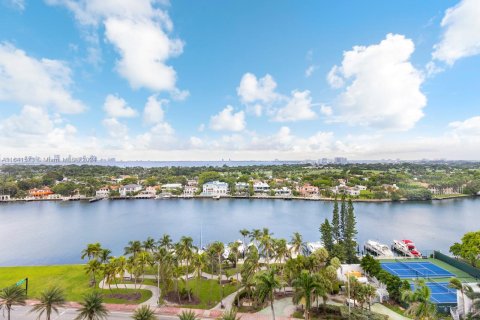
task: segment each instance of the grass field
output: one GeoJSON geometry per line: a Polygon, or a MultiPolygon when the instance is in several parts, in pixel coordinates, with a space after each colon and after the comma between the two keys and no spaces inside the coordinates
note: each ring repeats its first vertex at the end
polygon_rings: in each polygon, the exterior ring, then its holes
{"type": "MultiPolygon", "coordinates": [[[[219,303],[221,299],[221,287],[216,280],[197,279],[193,279],[188,282],[188,288],[192,289],[195,296],[199,298],[200,304],[192,306],[184,306],[194,308],[207,309],[212,307],[219,303]]],[[[229,284],[225,284],[223,290],[224,297],[225,297],[236,291],[236,286],[229,284]]],[[[184,287],[184,283],[180,283],[180,288],[184,287]]]]}
{"type": "MultiPolygon", "coordinates": [[[[407,262],[423,262],[427,261],[432,263],[452,273],[464,283],[469,282],[478,282],[478,280],[471,276],[467,273],[440,260],[431,258],[426,259],[399,259],[400,261],[407,262]]],[[[450,278],[435,278],[434,281],[437,282],[449,282],[450,278]]],[[[396,259],[382,259],[381,262],[396,262],[396,259]]]]}
{"type": "MultiPolygon", "coordinates": [[[[41,292],[45,289],[52,286],[58,286],[65,291],[67,301],[81,301],[84,295],[94,289],[89,286],[89,276],[85,273],[83,265],[60,265],[56,266],[35,266],[13,267],[0,267],[0,288],[2,288],[13,285],[22,279],[28,277],[29,281],[28,294],[28,298],[38,298],[41,292]]],[[[151,292],[146,290],[142,290],[140,299],[133,301],[118,299],[105,299],[105,302],[112,303],[140,303],[147,300],[151,297],[151,292]]],[[[134,290],[120,289],[115,289],[115,293],[127,294],[134,292],[134,290]]],[[[101,292],[107,295],[111,293],[107,288],[101,292]]]]}

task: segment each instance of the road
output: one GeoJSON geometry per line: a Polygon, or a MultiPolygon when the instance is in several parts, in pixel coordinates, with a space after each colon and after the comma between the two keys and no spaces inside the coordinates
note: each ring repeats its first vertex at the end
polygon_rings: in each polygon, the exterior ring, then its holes
{"type": "MultiPolygon", "coordinates": [[[[37,320],[37,313],[30,313],[32,306],[14,306],[11,315],[11,320],[37,320]]],[[[72,308],[61,308],[58,315],[53,313],[52,320],[73,320],[78,314],[77,310],[72,308]]],[[[117,320],[122,320],[131,319],[132,313],[126,312],[110,312],[108,319],[117,320]]],[[[158,320],[176,320],[179,318],[177,316],[157,315],[158,320]]],[[[0,318],[2,318],[1,312],[0,314],[0,318]]],[[[6,313],[5,318],[6,320],[6,313]]]]}

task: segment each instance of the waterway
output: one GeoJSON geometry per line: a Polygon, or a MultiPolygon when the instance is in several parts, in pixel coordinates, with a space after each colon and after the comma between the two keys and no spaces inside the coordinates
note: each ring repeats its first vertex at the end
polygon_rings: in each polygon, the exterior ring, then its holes
{"type": "MultiPolygon", "coordinates": [[[[129,240],[143,240],[150,236],[158,239],[166,232],[176,241],[183,235],[191,236],[197,245],[219,240],[227,243],[241,238],[238,230],[268,227],[275,237],[283,237],[289,240],[293,232],[298,231],[303,235],[305,241],[318,241],[320,237],[319,226],[327,218],[331,218],[333,202],[259,199],[222,199],[218,201],[207,199],[170,199],[166,200],[106,200],[93,203],[83,202],[30,202],[0,203],[0,265],[32,265],[81,263],[80,253],[87,243],[99,242],[105,247],[111,249],[114,255],[120,255],[129,240]]],[[[389,244],[395,239],[412,239],[421,251],[427,252],[435,248],[444,252],[467,231],[480,230],[480,197],[426,202],[378,203],[355,203],[358,233],[357,238],[360,244],[371,238],[389,244]]]]}

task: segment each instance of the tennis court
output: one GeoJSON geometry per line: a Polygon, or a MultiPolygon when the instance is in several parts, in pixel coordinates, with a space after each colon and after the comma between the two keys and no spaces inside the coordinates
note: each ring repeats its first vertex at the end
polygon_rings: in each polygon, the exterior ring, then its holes
{"type": "Polygon", "coordinates": [[[381,267],[388,272],[399,277],[403,279],[414,278],[428,278],[426,277],[435,278],[443,278],[456,276],[448,271],[432,263],[427,261],[423,262],[403,262],[398,260],[395,262],[381,262],[381,267]]]}
{"type": "MultiPolygon", "coordinates": [[[[457,304],[457,294],[456,289],[450,288],[446,282],[426,282],[426,285],[430,288],[431,292],[431,296],[430,300],[436,304],[457,304]]],[[[414,290],[414,284],[411,284],[411,289],[414,290]]]]}

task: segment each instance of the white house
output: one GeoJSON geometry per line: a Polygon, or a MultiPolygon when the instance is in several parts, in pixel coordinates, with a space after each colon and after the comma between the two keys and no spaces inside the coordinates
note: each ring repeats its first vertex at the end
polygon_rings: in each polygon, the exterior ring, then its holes
{"type": "Polygon", "coordinates": [[[167,184],[163,184],[161,187],[162,192],[170,192],[183,189],[183,187],[181,183],[169,183],[167,184]]]}
{"type": "Polygon", "coordinates": [[[141,190],[142,188],[142,186],[137,184],[127,184],[129,185],[122,186],[119,188],[119,192],[121,196],[126,196],[129,194],[137,192],[141,190]]]}
{"type": "Polygon", "coordinates": [[[110,188],[107,186],[103,186],[105,187],[102,187],[96,191],[96,198],[107,198],[109,196],[110,192],[110,188]]]}
{"type": "Polygon", "coordinates": [[[243,192],[248,192],[249,188],[249,184],[245,182],[236,182],[235,185],[236,192],[242,193],[243,192]]]}
{"type": "Polygon", "coordinates": [[[194,196],[198,191],[199,190],[197,186],[193,185],[186,185],[184,189],[184,195],[189,196],[194,196]]]}
{"type": "Polygon", "coordinates": [[[223,196],[228,195],[229,188],[227,183],[218,181],[211,181],[213,182],[208,182],[204,184],[203,185],[203,190],[202,194],[206,196],[223,196]]]}
{"type": "Polygon", "coordinates": [[[9,201],[10,199],[10,195],[0,195],[0,201],[9,201]]]}
{"type": "Polygon", "coordinates": [[[159,188],[158,186],[147,186],[145,189],[145,194],[156,195],[159,188]]]}
{"type": "Polygon", "coordinates": [[[362,185],[356,185],[355,188],[361,191],[363,191],[367,190],[367,187],[362,185]]]}
{"type": "Polygon", "coordinates": [[[353,187],[355,188],[346,188],[345,191],[346,194],[352,196],[359,196],[361,190],[357,189],[359,188],[353,187]]]}
{"type": "Polygon", "coordinates": [[[266,183],[262,181],[258,181],[253,184],[253,188],[255,193],[268,193],[270,190],[270,186],[266,183]]]}
{"type": "Polygon", "coordinates": [[[278,196],[291,196],[292,194],[292,190],[290,188],[286,187],[281,187],[283,188],[274,189],[275,195],[278,196]]]}

